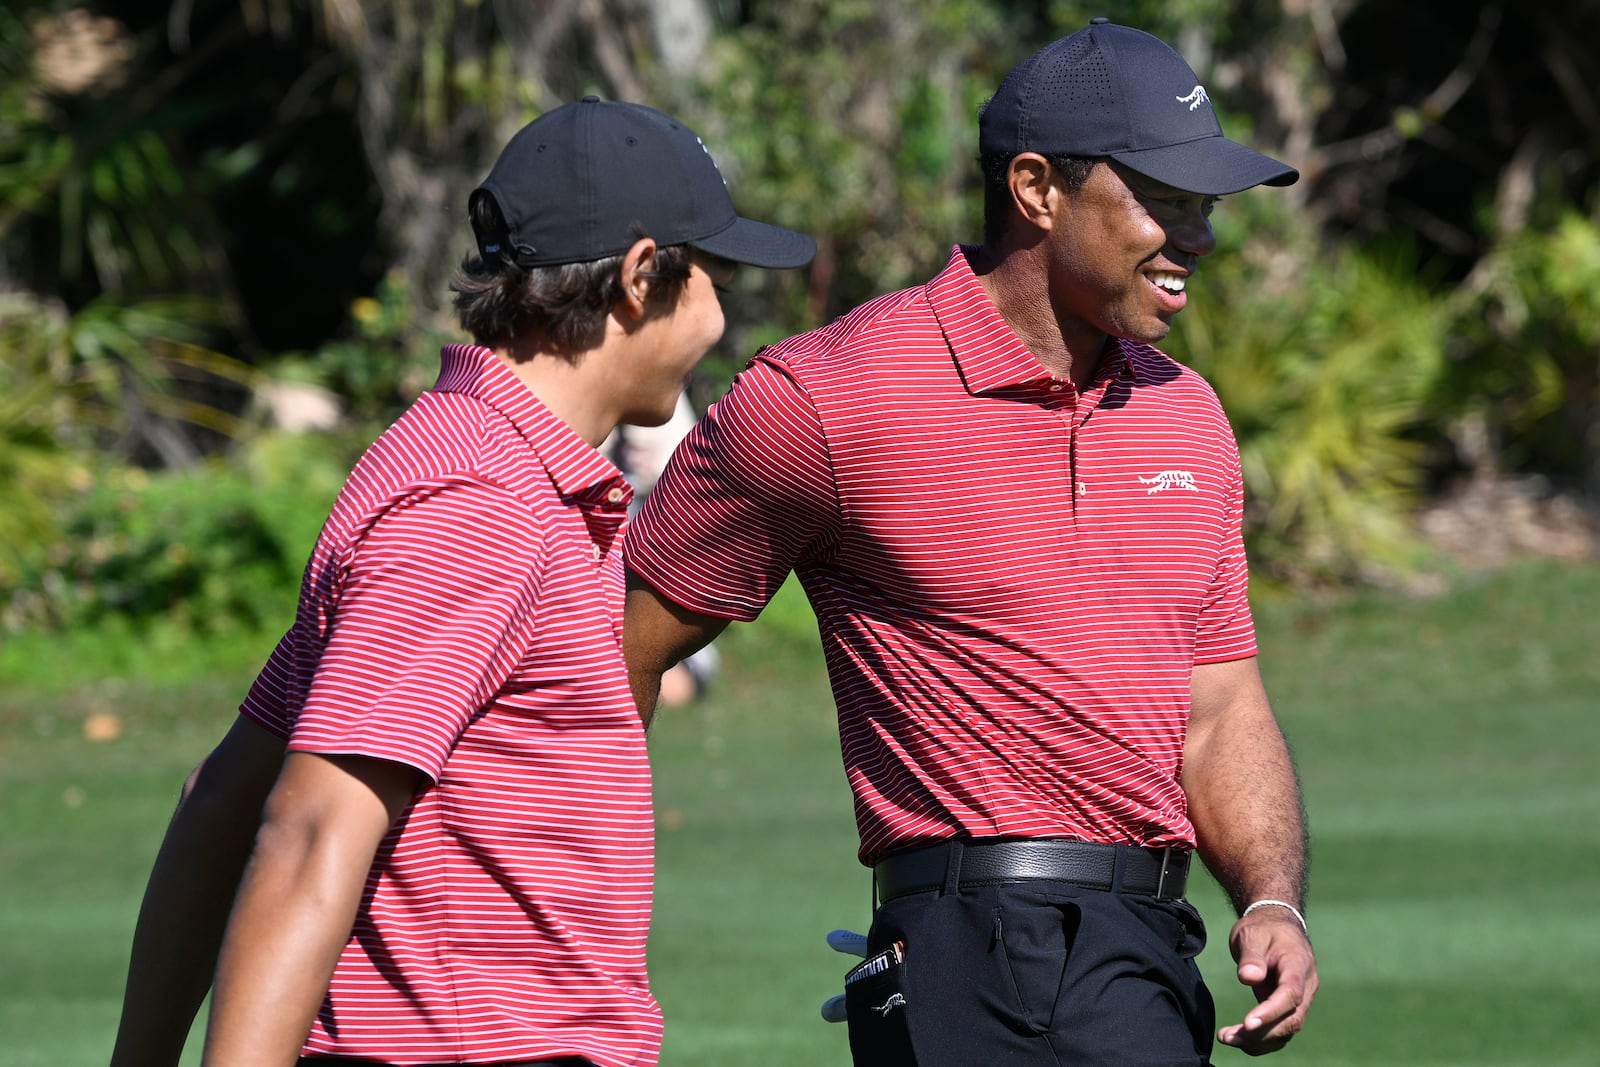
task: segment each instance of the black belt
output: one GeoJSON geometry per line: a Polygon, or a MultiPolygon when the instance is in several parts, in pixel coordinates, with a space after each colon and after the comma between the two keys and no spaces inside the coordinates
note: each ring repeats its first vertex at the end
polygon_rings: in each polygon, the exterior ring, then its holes
{"type": "Polygon", "coordinates": [[[1184,896],[1191,854],[1186,849],[1154,848],[1059,839],[957,839],[888,855],[875,864],[874,874],[880,901],[949,885],[974,886],[1038,880],[1058,881],[1089,888],[1150,896],[1160,900],[1180,899],[1184,896]]]}

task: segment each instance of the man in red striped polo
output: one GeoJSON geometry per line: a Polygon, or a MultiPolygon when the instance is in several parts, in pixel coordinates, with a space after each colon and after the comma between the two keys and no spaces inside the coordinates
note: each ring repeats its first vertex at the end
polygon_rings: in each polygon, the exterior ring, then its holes
{"type": "Polygon", "coordinates": [[[1230,936],[1239,976],[1261,1002],[1216,1037],[1251,1053],[1273,1052],[1299,1031],[1318,982],[1304,923],[1305,839],[1296,775],[1258,673],[1241,532],[1243,485],[1237,448],[1216,396],[1203,379],[1154,348],[1186,301],[1186,281],[1216,244],[1208,217],[1219,195],[1295,181],[1295,170],[1225,138],[1200,80],[1177,53],[1153,36],[1101,21],[1040,51],[1009,74],[979,120],[979,143],[987,181],[984,244],[959,248],[929,284],[879,298],[827,326],[760,351],[680,448],[627,537],[629,666],[647,718],[660,670],[734,621],[754,618],[792,571],[815,607],[838,708],[844,762],[878,899],[865,963],[847,976],[845,995],[855,1062],[864,1065],[1205,1065],[1216,1018],[1194,959],[1205,939],[1199,915],[1183,898],[1191,851],[1197,848],[1241,912],[1230,936]]]}
{"type": "Polygon", "coordinates": [[[623,581],[619,537],[632,491],[596,448],[619,423],[665,422],[692,367],[723,332],[716,285],[738,262],[782,269],[810,260],[810,238],[738,217],[711,157],[690,129],[652,108],[589,98],[541,116],[511,140],[469,206],[478,248],[454,283],[462,323],[478,343],[446,347],[439,379],[366,453],[343,488],[310,558],[296,620],[257,679],[232,730],[196,775],[164,842],[139,921],[115,1064],[174,1064],[217,963],[204,1061],[208,1066],[365,1064],[650,1065],[658,1060],[662,1017],[647,984],[645,947],[652,893],[653,823],[645,740],[621,653],[623,581]]]}

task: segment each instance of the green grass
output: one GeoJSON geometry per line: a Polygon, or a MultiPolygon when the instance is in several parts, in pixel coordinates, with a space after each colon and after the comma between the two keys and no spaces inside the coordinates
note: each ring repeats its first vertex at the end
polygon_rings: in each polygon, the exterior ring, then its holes
{"type": "MultiPolygon", "coordinates": [[[[1600,745],[1600,567],[1524,564],[1494,575],[1465,577],[1451,595],[1427,601],[1372,595],[1332,606],[1280,600],[1258,608],[1265,675],[1302,771],[1315,840],[1310,913],[1324,984],[1306,1032],[1272,1063],[1342,1065],[1574,1065],[1594,1062],[1592,1006],[1600,996],[1600,855],[1592,825],[1600,800],[1593,755],[1600,745]]],[[[711,700],[694,709],[664,712],[652,736],[660,817],[658,903],[650,954],[657,992],[667,1012],[666,1067],[848,1064],[846,1033],[816,1015],[849,962],[824,946],[825,931],[867,921],[869,882],[854,860],[854,827],[817,648],[785,604],[772,619],[724,638],[726,676],[711,700]]],[[[125,682],[97,681],[99,664],[129,661],[80,641],[66,654],[0,652],[0,1009],[1,1062],[19,1067],[101,1064],[108,1055],[137,900],[182,775],[220,733],[250,674],[232,647],[209,680],[185,667],[181,684],[163,686],[153,665],[121,669],[125,682]],[[83,740],[85,717],[107,710],[123,716],[123,736],[100,744],[83,740]]],[[[1225,1020],[1240,1018],[1251,1000],[1234,982],[1224,939],[1231,916],[1216,888],[1203,878],[1194,894],[1214,937],[1202,961],[1225,1020]]],[[[1245,1064],[1242,1054],[1219,1048],[1217,1064],[1245,1064]]]]}
{"type": "MultiPolygon", "coordinates": [[[[111,1049],[132,929],[143,887],[183,777],[217,738],[237,702],[239,681],[191,684],[176,692],[111,682],[83,683],[58,696],[64,684],[50,659],[48,673],[24,690],[0,682],[0,687],[0,867],[0,1006],[1,1062],[18,1067],[71,1067],[105,1063],[111,1049]],[[115,741],[91,742],[84,739],[84,722],[97,713],[120,715],[123,731],[115,741]]],[[[95,673],[80,663],[78,677],[95,673]]]]}

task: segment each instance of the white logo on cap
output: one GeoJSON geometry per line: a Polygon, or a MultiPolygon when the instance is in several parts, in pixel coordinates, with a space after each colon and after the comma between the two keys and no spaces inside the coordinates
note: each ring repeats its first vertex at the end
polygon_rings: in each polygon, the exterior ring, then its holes
{"type": "Polygon", "coordinates": [[[705,154],[712,163],[713,167],[724,182],[726,187],[726,178],[720,174],[720,168],[717,168],[714,158],[710,154],[709,149],[697,134],[696,139],[705,154]]]}
{"type": "Polygon", "coordinates": [[[1184,96],[1175,97],[1176,101],[1188,103],[1190,112],[1196,109],[1203,103],[1209,103],[1209,96],[1202,85],[1196,85],[1190,93],[1184,96]]]}

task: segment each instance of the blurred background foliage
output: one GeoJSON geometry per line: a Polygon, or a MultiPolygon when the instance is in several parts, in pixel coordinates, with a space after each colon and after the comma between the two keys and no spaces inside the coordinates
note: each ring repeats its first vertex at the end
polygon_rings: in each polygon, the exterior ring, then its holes
{"type": "Polygon", "coordinates": [[[542,111],[588,92],[649,103],[685,117],[711,146],[742,210],[816,235],[820,253],[808,271],[741,274],[729,303],[729,335],[694,383],[699,406],[714,400],[754,347],[820,323],[879,293],[920,282],[980,231],[974,115],[1006,70],[1039,46],[1104,14],[1172,40],[1198,70],[1233,135],[1296,162],[1304,177],[1293,189],[1232,197],[1216,215],[1223,250],[1201,270],[1167,350],[1211,377],[1237,426],[1250,489],[1249,534],[1260,574],[1300,584],[1407,583],[1441,568],[1420,517],[1468,497],[1482,506],[1455,510],[1458,544],[1511,514],[1591,517],[1600,499],[1600,118],[1599,1],[1555,0],[1528,11],[1490,0],[1393,5],[1373,0],[1132,0],[1094,5],[1043,0],[13,0],[0,19],[0,630],[156,622],[190,631],[286,623],[300,565],[343,472],[362,444],[432,380],[438,342],[455,338],[446,283],[468,246],[464,199],[510,133],[542,111]]]}

